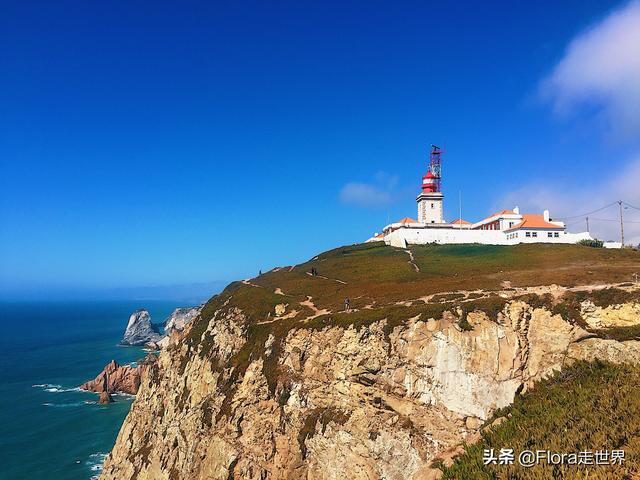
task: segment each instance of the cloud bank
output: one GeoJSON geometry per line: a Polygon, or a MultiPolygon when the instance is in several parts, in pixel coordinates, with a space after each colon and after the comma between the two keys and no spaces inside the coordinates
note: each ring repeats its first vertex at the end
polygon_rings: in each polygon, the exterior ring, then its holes
{"type": "Polygon", "coordinates": [[[394,203],[397,197],[398,177],[384,172],[378,172],[375,176],[373,181],[368,183],[354,182],[350,182],[344,185],[340,191],[339,198],[342,203],[363,208],[379,208],[388,206],[394,203]]]}
{"type": "MultiPolygon", "coordinates": [[[[564,116],[581,116],[595,113],[607,123],[612,132],[630,142],[631,147],[640,146],[640,0],[634,0],[609,14],[599,22],[575,37],[569,44],[563,56],[539,86],[544,99],[551,103],[555,113],[564,116]]],[[[592,176],[584,176],[572,185],[549,185],[548,178],[539,183],[533,182],[504,195],[495,204],[500,207],[519,205],[525,212],[539,212],[548,208],[554,218],[561,219],[597,210],[607,204],[621,200],[640,207],[640,152],[631,155],[623,168],[606,179],[595,182],[592,176]]],[[[606,209],[589,215],[589,224],[592,235],[605,240],[620,240],[619,206],[614,205],[606,209]]],[[[623,211],[625,219],[625,243],[640,244],[640,211],[629,208],[623,211]]],[[[566,219],[569,232],[586,231],[585,216],[566,219]]]]}
{"type": "MultiPolygon", "coordinates": [[[[621,200],[640,208],[640,155],[628,162],[624,170],[604,182],[599,180],[592,184],[545,186],[534,184],[526,185],[501,197],[495,204],[496,208],[519,206],[522,211],[528,213],[539,213],[549,208],[552,218],[561,219],[578,215],[599,209],[605,205],[621,200]]],[[[589,216],[589,222],[591,235],[605,240],[620,241],[619,206],[615,205],[589,216]]],[[[623,213],[625,220],[625,244],[640,245],[640,211],[628,207],[623,213]]],[[[584,217],[565,219],[568,231],[577,232],[586,231],[586,222],[584,217]]]]}
{"type": "Polygon", "coordinates": [[[551,102],[555,112],[563,116],[574,112],[581,107],[595,109],[606,121],[615,133],[628,137],[640,135],[640,0],[635,0],[612,12],[601,21],[577,36],[569,45],[564,56],[552,71],[550,75],[541,82],[540,88],[543,98],[551,102]]]}

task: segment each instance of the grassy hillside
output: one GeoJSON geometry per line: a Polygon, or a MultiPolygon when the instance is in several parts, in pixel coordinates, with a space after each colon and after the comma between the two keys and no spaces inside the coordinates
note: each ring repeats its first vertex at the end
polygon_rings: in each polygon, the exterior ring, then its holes
{"type": "MultiPolygon", "coordinates": [[[[198,344],[210,320],[216,312],[239,308],[245,316],[247,343],[226,365],[213,365],[214,369],[233,367],[233,377],[227,386],[230,392],[236,388],[235,379],[241,377],[250,363],[259,357],[263,358],[263,370],[273,394],[279,378],[277,359],[283,341],[291,329],[321,329],[329,325],[361,326],[384,320],[386,335],[409,318],[419,316],[424,319],[440,318],[445,310],[454,311],[460,308],[463,313],[459,320],[461,328],[470,329],[465,312],[480,310],[495,318],[508,301],[491,291],[499,290],[506,280],[514,287],[559,284],[567,286],[630,281],[632,273],[640,270],[640,251],[616,251],[569,245],[479,246],[475,245],[415,246],[409,252],[377,243],[343,247],[324,253],[301,265],[278,268],[245,282],[234,282],[208,302],[184,340],[189,347],[198,344]],[[264,344],[270,335],[274,335],[273,356],[265,356],[264,344]],[[344,300],[350,298],[351,310],[345,311],[344,300]],[[318,271],[315,277],[308,273],[313,267],[318,271]],[[468,291],[482,289],[482,293],[468,291]]],[[[571,297],[566,303],[552,304],[550,298],[527,295],[527,301],[546,305],[572,322],[580,322],[576,312],[579,299],[571,297]]],[[[199,346],[200,355],[215,360],[210,342],[199,346]]],[[[619,336],[633,338],[640,333],[636,328],[619,332],[619,336]]],[[[612,295],[608,292],[607,298],[622,298],[627,292],[612,295]]]]}
{"type": "Polygon", "coordinates": [[[638,478],[640,471],[640,399],[637,394],[640,383],[640,366],[618,366],[598,362],[576,364],[553,377],[541,382],[530,392],[521,397],[517,397],[513,405],[497,412],[494,417],[505,419],[498,426],[486,429],[480,442],[467,447],[465,453],[449,468],[442,467],[445,479],[502,479],[527,480],[560,479],[627,479],[638,478]],[[511,465],[483,465],[483,451],[492,447],[496,453],[502,448],[509,448],[518,453],[524,450],[548,450],[559,453],[604,450],[625,450],[625,460],[622,465],[541,465],[525,468],[515,463],[511,465]]]}
{"type": "MultiPolygon", "coordinates": [[[[633,250],[609,250],[570,245],[528,245],[506,246],[471,245],[434,245],[414,246],[409,248],[414,260],[413,265],[407,252],[378,243],[343,247],[326,252],[303,264],[273,270],[251,280],[251,285],[235,281],[209,305],[214,308],[232,296],[232,303],[248,310],[255,321],[264,320],[278,303],[299,304],[311,296],[316,308],[337,311],[342,310],[344,298],[349,298],[353,308],[383,305],[402,300],[412,299],[440,292],[481,289],[488,290],[500,288],[503,281],[509,281],[513,287],[558,284],[566,286],[631,281],[633,273],[640,271],[640,252],[633,250]],[[307,275],[312,267],[317,270],[318,276],[307,275]],[[277,288],[286,295],[275,294],[277,288]]],[[[302,306],[298,318],[304,318],[312,311],[302,306]]]]}
{"type": "MultiPolygon", "coordinates": [[[[568,292],[563,298],[518,291],[513,288],[555,284],[573,286],[630,282],[633,273],[640,271],[640,252],[629,250],[606,250],[573,245],[520,245],[516,246],[438,245],[414,246],[408,252],[377,243],[343,247],[326,252],[300,265],[275,269],[250,280],[233,283],[207,303],[184,339],[190,351],[210,359],[213,370],[230,372],[230,377],[219,387],[226,396],[217,417],[231,415],[231,403],[241,378],[252,361],[263,359],[263,369],[271,394],[275,395],[287,380],[287,373],[279,367],[278,358],[288,332],[297,329],[318,329],[336,325],[360,327],[384,319],[387,335],[397,326],[416,316],[423,319],[441,318],[444,311],[457,312],[461,329],[473,328],[466,319],[466,312],[480,310],[495,319],[508,300],[503,297],[508,293],[535,306],[543,306],[574,323],[584,324],[580,316],[580,302],[588,298],[601,306],[640,300],[640,291],[612,288],[591,292],[568,292]],[[212,317],[238,307],[244,315],[246,341],[240,350],[227,361],[219,363],[212,337],[202,335],[212,317]],[[264,345],[272,334],[272,355],[266,355],[264,345]],[[346,312],[343,304],[347,296],[352,308],[346,312]],[[318,275],[308,274],[314,268],[318,275]]],[[[633,393],[640,384],[640,369],[597,364],[593,366],[580,365],[539,386],[534,393],[518,400],[512,410],[500,413],[512,418],[499,429],[486,435],[482,443],[469,448],[466,455],[445,473],[450,478],[466,479],[485,478],[541,479],[546,478],[586,478],[575,473],[583,470],[531,469],[523,473],[512,469],[492,470],[481,465],[483,447],[520,448],[531,446],[566,452],[581,448],[627,447],[631,459],[636,459],[640,406],[633,393]]],[[[640,328],[628,327],[593,333],[618,338],[637,338],[640,328]]],[[[611,467],[601,467],[588,478],[624,478],[625,468],[617,468],[613,477],[611,467]]]]}

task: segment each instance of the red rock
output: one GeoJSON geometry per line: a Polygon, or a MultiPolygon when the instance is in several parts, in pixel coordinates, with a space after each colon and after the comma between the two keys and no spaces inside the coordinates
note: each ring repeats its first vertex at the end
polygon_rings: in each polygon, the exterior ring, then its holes
{"type": "Polygon", "coordinates": [[[99,399],[97,403],[100,404],[108,404],[113,402],[113,400],[111,396],[108,392],[104,391],[100,393],[100,395],[99,399]]]}
{"type": "Polygon", "coordinates": [[[81,385],[81,389],[97,393],[107,392],[108,393],[120,392],[134,395],[136,394],[145,375],[151,367],[157,361],[155,355],[148,355],[136,368],[129,365],[120,365],[114,360],[107,364],[103,370],[96,378],[81,385]]]}

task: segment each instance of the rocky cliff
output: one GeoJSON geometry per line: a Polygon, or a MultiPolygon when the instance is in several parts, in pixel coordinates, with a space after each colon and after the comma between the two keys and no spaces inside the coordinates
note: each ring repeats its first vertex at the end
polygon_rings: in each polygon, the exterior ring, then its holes
{"type": "Polygon", "coordinates": [[[135,346],[144,345],[150,342],[158,342],[162,337],[155,329],[151,322],[151,316],[147,310],[137,310],[130,316],[121,344],[126,345],[135,346]]]}
{"type": "MultiPolygon", "coordinates": [[[[198,318],[170,342],[144,380],[105,465],[101,479],[303,479],[404,479],[438,478],[432,462],[454,451],[460,443],[474,441],[484,420],[548,374],[577,360],[598,358],[616,362],[639,362],[640,344],[633,329],[640,321],[635,314],[640,297],[638,288],[628,284],[578,283],[592,274],[575,269],[572,286],[539,285],[542,275],[531,275],[530,285],[511,286],[500,258],[485,278],[472,277],[474,282],[498,281],[503,288],[442,290],[433,286],[433,275],[425,275],[426,265],[415,250],[408,266],[405,253],[386,249],[369,258],[364,272],[372,272],[380,258],[398,270],[386,270],[356,293],[353,278],[364,274],[329,258],[315,257],[319,276],[305,277],[306,265],[288,282],[295,267],[276,270],[259,279],[233,284],[205,306],[198,318]],[[337,306],[348,294],[354,307],[344,312],[337,306]],[[398,282],[410,282],[390,294],[390,288],[398,282]],[[424,295],[408,296],[419,289],[424,295]]],[[[610,261],[606,267],[610,280],[627,274],[627,260],[614,272],[610,261]]],[[[461,281],[452,274],[442,282],[461,281]]],[[[521,271],[513,271],[511,277],[524,278],[521,271]]],[[[590,273],[602,267],[592,263],[590,273]]]]}
{"type": "Polygon", "coordinates": [[[175,331],[182,331],[188,323],[189,323],[199,314],[201,307],[182,307],[180,308],[176,308],[169,317],[165,320],[164,327],[165,334],[170,334],[175,331]]]}

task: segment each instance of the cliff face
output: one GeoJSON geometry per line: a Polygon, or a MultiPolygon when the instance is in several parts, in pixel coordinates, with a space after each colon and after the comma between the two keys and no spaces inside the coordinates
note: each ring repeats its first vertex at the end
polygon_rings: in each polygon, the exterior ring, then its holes
{"type": "MultiPolygon", "coordinates": [[[[231,297],[188,326],[183,334],[174,337],[144,378],[139,393],[105,463],[102,479],[303,479],[399,479],[437,478],[430,462],[463,442],[475,440],[479,426],[496,409],[510,404],[517,392],[528,390],[536,380],[577,360],[598,358],[615,362],[639,362],[640,341],[618,341],[595,335],[588,325],[639,324],[637,301],[603,307],[584,301],[577,310],[589,323],[572,321],[548,304],[513,295],[510,288],[498,295],[504,301],[496,307],[476,307],[467,312],[457,305],[434,314],[427,309],[395,324],[391,316],[363,323],[316,322],[321,314],[310,299],[300,303],[312,310],[304,319],[283,329],[288,303],[259,323],[248,322],[248,312],[231,304],[231,297]]],[[[556,298],[566,293],[564,288],[536,288],[524,293],[549,293],[556,298]]],[[[415,309],[415,302],[406,302],[398,308],[415,309]]],[[[366,313],[366,307],[352,316],[366,313]]]]}

